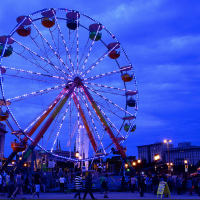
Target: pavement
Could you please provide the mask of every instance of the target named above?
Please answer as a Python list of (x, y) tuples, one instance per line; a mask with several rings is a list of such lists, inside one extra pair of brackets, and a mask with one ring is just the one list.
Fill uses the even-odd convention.
[[(144, 193), (144, 196), (142, 197), (141, 198), (139, 192), (136, 191), (135, 193), (127, 192), (109, 192), (108, 195), (108, 199), (158, 199), (162, 197), (159, 195), (158, 197), (152, 193)], [(73, 199), (75, 192), (69, 193), (70, 194), (62, 193), (44, 193), (40, 192), (40, 199)], [(200, 199), (200, 198), (195, 192), (191, 197), (187, 191), (185, 194), (177, 195), (179, 194), (175, 193), (170, 194), (171, 197), (165, 198), (163, 194), (163, 196), (162, 198), (166, 199)], [(103, 194), (101, 194), (98, 192), (93, 192), (94, 197), (97, 199), (104, 199), (103, 196)], [(23, 196), (27, 199), (31, 199), (32, 195), (25, 195)], [(6, 197), (8, 196), (0, 196), (0, 199), (10, 199)], [(90, 195), (88, 194), (87, 193), (86, 199), (91, 199)], [(16, 198), (17, 199), (21, 199), (21, 195), (18, 194)], [(83, 193), (81, 193), (81, 198), (83, 198)], [(37, 199), (37, 196), (36, 196), (32, 199)]]

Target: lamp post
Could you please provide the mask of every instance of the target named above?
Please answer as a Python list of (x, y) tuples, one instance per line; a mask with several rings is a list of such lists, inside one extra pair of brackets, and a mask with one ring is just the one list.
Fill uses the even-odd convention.
[(188, 161), (186, 160), (184, 160), (185, 168), (185, 172), (188, 172)]
[(156, 163), (155, 166), (155, 171), (157, 175), (157, 163), (160, 159), (160, 155), (159, 154), (155, 154), (157, 155), (154, 155), (154, 159)]
[(173, 142), (171, 141), (173, 140), (164, 140), (164, 143), (167, 143), (168, 157), (168, 164), (169, 162), (168, 168), (168, 172), (170, 176), (171, 174), (171, 167), (170, 163), (169, 150), (169, 143)]

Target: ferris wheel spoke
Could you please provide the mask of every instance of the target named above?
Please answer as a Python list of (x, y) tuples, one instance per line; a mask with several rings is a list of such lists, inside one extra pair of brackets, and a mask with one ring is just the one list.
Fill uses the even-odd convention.
[(47, 93), (63, 88), (67, 85), (65, 84), (62, 85), (53, 87), (42, 90), (41, 90), (27, 94), (26, 94), (19, 96), (8, 99), (6, 100), (9, 101), (14, 102), (24, 100), (28, 98), (33, 97)]
[(80, 75), (82, 75), (83, 72), (86, 64), (90, 55), (91, 51), (97, 36), (99, 32), (99, 30), (101, 26), (99, 23), (99, 26), (94, 38), (89, 48), (89, 50), (85, 60), (82, 68), (81, 71)]
[[(33, 126), (34, 124), (34, 127), (28, 132), (28, 136), (31, 136), (43, 121), (53, 109), (56, 106), (60, 99), (62, 99), (67, 90), (65, 89), (63, 89), (55, 99), (55, 100), (46, 107), (41, 113), (42, 114), (40, 114), (32, 120), (24, 130), (24, 132), (27, 132), (29, 128)], [(26, 138), (23, 139), (26, 140)]]
[[(66, 51), (68, 56), (71, 67), (73, 70), (73, 64), (71, 58), (71, 56), (67, 47), (66, 42), (63, 35), (60, 27), (56, 16), (55, 14), (55, 19), (59, 32), (61, 37)], [(65, 65), (65, 66), (71, 74), (72, 76), (73, 74), (70, 69), (69, 69), (67, 65)]]
[(55, 48), (58, 55), (57, 57), (56, 55), (56, 57), (58, 61), (58, 63), (61, 69), (62, 67), (63, 71), (66, 67), (70, 73), (68, 66), (67, 68), (67, 65), (63, 66), (59, 61), (59, 58), (62, 56), (59, 54), (63, 53), (59, 51), (59, 44), (57, 48), (56, 43), (53, 35), (53, 31), (55, 31), (55, 28), (52, 32), (51, 29), (49, 29), (50, 34)]
[[(77, 37), (76, 36), (77, 40), (76, 39), (77, 47), (77, 56), (76, 54), (77, 60), (77, 64), (76, 62), (77, 67), (76, 74), (79, 74), (79, 34), (78, 30), (79, 32), (78, 19), (76, 23), (77, 23), (76, 33)], [(77, 11), (77, 19), (79, 14)]]
[(113, 75), (117, 73), (121, 73), (123, 70), (127, 69), (131, 69), (132, 67), (131, 66), (127, 66), (126, 68), (121, 69), (109, 72), (108, 72), (104, 74), (96, 75), (96, 76), (83, 79), (84, 81), (88, 80), (92, 80), (104, 77)]
[(38, 72), (29, 71), (21, 69), (17, 69), (12, 67), (13, 68), (2, 66), (2, 68), (7, 69), (14, 71), (25, 73), (25, 74), (36, 75), (38, 76), (51, 78), (57, 80), (62, 80), (62, 81), (66, 78), (63, 77), (55, 76), (47, 74), (38, 73)]
[(113, 49), (115, 49), (116, 46), (117, 48), (118, 42), (113, 48), (107, 51), (95, 62), (83, 73), (82, 77), (84, 77), (97, 65), (110, 53)]
[[(35, 55), (36, 57), (40, 58), (41, 61), (45, 62), (51, 66), (51, 68), (52, 66), (54, 70), (62, 72), (64, 75), (68, 76), (64, 70), (62, 70), (51, 62), (50, 60), (47, 60), (31, 50), (27, 47), (25, 46), (21, 43), (15, 40), (14, 41), (25, 49), (29, 52), (31, 56)], [(44, 67), (39, 67), (42, 69), (47, 72), (48, 71), (43, 68)], [(25, 59), (30, 60), (28, 58)]]
[[(83, 97), (83, 103), (86, 107), (88, 112), (93, 125), (95, 130), (95, 132), (97, 136), (99, 142), (102, 148), (104, 153), (105, 153), (104, 147), (102, 141), (102, 140), (99, 135), (93, 119), (91, 110), (90, 109), (87, 103), (85, 96), (83, 92), (79, 92), (81, 93), (81, 96), (79, 95), (80, 98)], [(102, 126), (102, 125), (100, 122), (101, 126)]]
[(61, 122), (57, 133), (52, 147), (51, 149), (51, 153), (53, 151), (54, 147), (55, 144), (57, 140), (60, 133), (61, 129), (63, 125), (63, 123), (65, 119), (66, 115), (68, 111), (68, 109), (71, 103), (71, 97), (69, 101), (69, 102), (65, 111), (63, 115), (62, 120)]
[(116, 95), (125, 96), (125, 92), (131, 92), (131, 90), (128, 90), (114, 87), (103, 85), (92, 83), (88, 82), (84, 82), (84, 84), (90, 85), (90, 87), (92, 87), (94, 91), (100, 91), (98, 92), (108, 93)]
[(16, 74), (15, 75), (7, 74), (3, 74), (3, 76), (14, 77), (12, 78), (16, 78), (20, 79), (18, 78), (23, 79), (28, 79), (32, 81), (34, 80), (35, 81), (49, 83), (54, 84), (58, 82), (52, 82), (44, 80), (40, 80), (32, 77), (33, 76), (29, 77), (26, 77), (20, 76)]
[[(66, 67), (65, 63), (64, 62), (57, 52), (53, 49), (46, 39), (39, 30), (36, 25), (32, 22), (33, 25), (41, 37), (46, 43), (49, 48), (50, 48), (55, 55), (55, 56), (59, 58), (59, 60), (62, 64), (62, 65)], [(67, 74), (64, 70), (61, 70), (62, 72), (68, 76), (73, 77), (69, 74)]]
[[(51, 63), (51, 58), (53, 57), (53, 55), (50, 59), (47, 53), (45, 46), (44, 48), (44, 52), (38, 44), (33, 37), (29, 36), (40, 51), (42, 52), (43, 56), (47, 58), (49, 64), (50, 61)], [(58, 74), (61, 76), (65, 75), (62, 73), (61, 72), (61, 71), (57, 69), (59, 68), (55, 68), (53, 67), (53, 70)], [(44, 47), (44, 43), (42, 40), (43, 45)], [(37, 37), (36, 35), (35, 39)], [(50, 65), (51, 66), (52, 68), (52, 65)]]
[[(106, 115), (99, 105), (97, 105), (93, 98), (87, 89), (90, 89), (85, 87), (88, 87), (84, 85), (82, 85), (82, 87), (84, 91), (84, 92), (92, 105), (92, 106), (98, 115), (103, 125), (104, 125), (107, 132), (116, 146), (118, 147), (116, 148), (122, 148), (119, 145), (119, 144), (115, 136), (110, 127), (111, 126), (112, 127), (124, 138), (124, 137), (112, 122)], [(110, 126), (108, 124), (107, 121), (110, 123)], [(106, 121), (105, 118), (107, 119)], [(124, 154), (123, 156), (125, 156)]]
[(92, 89), (87, 86), (84, 86), (88, 88), (86, 89), (88, 89), (100, 97), (105, 100), (119, 109), (131, 116), (135, 116), (134, 115), (125, 110), (116, 104), (114, 103), (110, 100), (101, 95)]

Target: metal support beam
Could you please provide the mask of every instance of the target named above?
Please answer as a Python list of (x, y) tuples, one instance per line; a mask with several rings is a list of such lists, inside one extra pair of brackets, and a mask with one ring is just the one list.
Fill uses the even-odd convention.
[(24, 163), (32, 152), (33, 152), (33, 150), (37, 144), (43, 136), (47, 130), (58, 114), (70, 96), (73, 92), (76, 85), (75, 81), (70, 88), (69, 87), (68, 94), (67, 92), (62, 100), (61, 100), (56, 108), (48, 119), (39, 132), (32, 143), (26, 150), (23, 155), (23, 157), (19, 164), (18, 164), (14, 170), (16, 174), (19, 170), (20, 170)]

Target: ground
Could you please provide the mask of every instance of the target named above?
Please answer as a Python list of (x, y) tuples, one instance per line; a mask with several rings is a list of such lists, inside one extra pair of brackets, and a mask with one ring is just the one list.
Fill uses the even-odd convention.
[[(160, 197), (160, 196), (157, 198), (157, 195), (155, 195), (152, 193), (144, 193), (144, 197), (140, 197), (140, 194), (137, 192), (133, 193), (129, 192), (111, 192), (108, 194), (108, 198), (110, 199), (158, 199), (162, 197)], [(44, 193), (40, 192), (40, 199), (73, 199), (75, 193), (73, 192), (69, 194), (63, 193)], [(171, 199), (200, 199), (200, 197), (196, 194), (194, 193), (191, 197), (187, 191), (187, 193), (179, 195), (176, 193), (172, 193), (171, 195)], [(98, 192), (94, 192), (94, 197), (97, 199), (103, 199), (103, 194), (101, 194)], [(24, 195), (24, 196), (26, 199), (30, 199), (31, 197), (31, 195)], [(7, 199), (7, 196), (0, 196), (0, 199)], [(21, 199), (21, 195), (17, 195), (16, 199)], [(87, 199), (91, 199), (90, 195), (88, 194), (86, 198)], [(81, 198), (83, 198), (83, 192), (81, 195)], [(35, 196), (34, 199), (37, 199), (37, 196)], [(167, 199), (163, 197), (162, 198)]]

